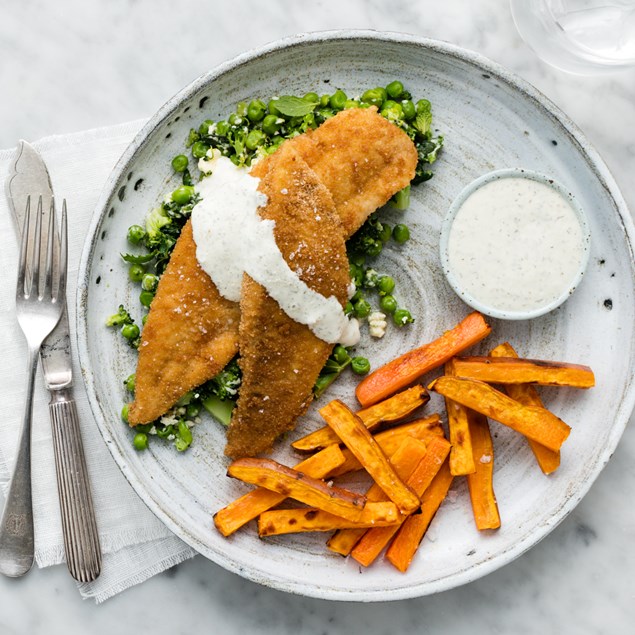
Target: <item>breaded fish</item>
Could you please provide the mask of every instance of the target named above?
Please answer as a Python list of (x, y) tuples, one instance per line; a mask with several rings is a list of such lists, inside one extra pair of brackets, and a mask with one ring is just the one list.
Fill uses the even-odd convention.
[(223, 298), (210, 278), (202, 269), (197, 261), (191, 221), (187, 221), (172, 253), (167, 267), (162, 276), (142, 333), (136, 374), (135, 399), (129, 408), (129, 421), (133, 425), (152, 421), (163, 414), (186, 393), (216, 375), (238, 352), (238, 331), (240, 312), (238, 304)]
[(414, 177), (418, 158), (414, 144), (402, 130), (377, 113), (375, 107), (366, 109), (354, 108), (342, 111), (325, 122), (318, 128), (285, 142), (294, 146), (331, 193), (347, 239), (360, 228), (370, 214), (387, 203), (394, 194), (408, 185)]
[[(306, 410), (312, 399), (312, 387), (333, 346), (314, 335), (308, 326), (296, 322), (286, 314), (261, 285), (245, 274), (240, 301), (239, 362), (243, 375), (239, 397), (228, 432), (225, 453), (234, 458), (254, 455), (270, 451), (274, 441), (283, 433), (294, 427), (296, 419)], [(255, 167), (252, 173), (261, 179), (259, 190), (268, 196), (268, 203), (259, 210), (261, 218), (275, 221), (274, 233), (277, 245), (290, 267), (308, 287), (327, 297), (335, 296), (343, 307), (347, 299), (347, 288), (350, 278), (343, 230), (330, 193), (291, 144), (283, 144), (275, 154)]]
[[(132, 425), (149, 422), (163, 414), (186, 392), (210, 379), (231, 360), (238, 350), (239, 306), (223, 298), (196, 259), (191, 227), (189, 221), (176, 244), (167, 269), (161, 279), (143, 331), (136, 376), (135, 402), (130, 406), (129, 419)], [(374, 108), (344, 110), (314, 130), (287, 141), (280, 147), (291, 146), (300, 154), (332, 196), (336, 212), (340, 219), (344, 238), (349, 238), (376, 208), (386, 203), (392, 195), (410, 183), (417, 163), (417, 154), (414, 145), (404, 132), (378, 114)], [(177, 313), (175, 309), (181, 305), (184, 297), (195, 311)], [(254, 175), (271, 161), (277, 151), (254, 168)]]

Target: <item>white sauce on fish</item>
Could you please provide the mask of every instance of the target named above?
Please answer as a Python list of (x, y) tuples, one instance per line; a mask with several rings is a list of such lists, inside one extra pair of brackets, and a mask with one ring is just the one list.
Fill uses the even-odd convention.
[(576, 213), (567, 199), (551, 186), (528, 178), (508, 177), (492, 181), (475, 190), (461, 205), (451, 227), (448, 242), (448, 254), (449, 266), (460, 287), (477, 301), (491, 308), (510, 312), (531, 311), (548, 305), (571, 287), (580, 270), (584, 255), (583, 232)]
[(359, 325), (356, 319), (348, 319), (336, 297), (326, 297), (308, 287), (288, 265), (276, 244), (274, 235), (275, 221), (261, 219), (257, 209), (267, 204), (267, 196), (257, 190), (260, 180), (250, 175), (246, 169), (237, 168), (228, 158), (221, 157), (213, 161), (213, 172), (194, 187), (203, 199), (193, 207), (192, 225), (198, 261), (224, 297), (235, 302), (240, 300), (244, 272), (265, 288), (269, 294), (294, 321), (307, 325), (317, 337), (327, 342), (352, 346), (359, 341)]

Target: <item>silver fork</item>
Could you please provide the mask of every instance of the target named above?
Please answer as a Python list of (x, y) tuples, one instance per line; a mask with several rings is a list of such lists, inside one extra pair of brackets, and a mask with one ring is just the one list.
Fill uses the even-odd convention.
[[(0, 523), (0, 573), (12, 577), (19, 577), (28, 572), (33, 565), (34, 553), (34, 536), (31, 489), (31, 462), (30, 449), (33, 397), (33, 391), (39, 353), (42, 343), (59, 321), (65, 305), (67, 266), (67, 225), (65, 200), (63, 206), (58, 266), (54, 267), (55, 210), (52, 204), (49, 218), (47, 243), (43, 246), (42, 231), (42, 200), (40, 196), (35, 221), (35, 230), (31, 232), (31, 206), (28, 198), (21, 244), (16, 295), (17, 318), (28, 343), (28, 376), (26, 404), (11, 481)], [(46, 269), (44, 275), (40, 275), (40, 259), (42, 247), (46, 249), (45, 256)]]

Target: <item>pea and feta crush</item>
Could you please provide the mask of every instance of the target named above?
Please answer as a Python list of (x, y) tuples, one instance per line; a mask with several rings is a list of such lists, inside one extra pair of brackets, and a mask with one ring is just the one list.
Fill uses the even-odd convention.
[[(432, 178), (430, 169), (443, 145), (443, 137), (433, 132), (431, 104), (426, 98), (415, 101), (400, 81), (393, 81), (386, 86), (370, 88), (357, 97), (349, 97), (341, 88), (330, 94), (307, 93), (303, 96), (277, 96), (265, 101), (255, 99), (248, 103), (240, 102), (226, 119), (215, 121), (208, 119), (190, 132), (185, 144), (187, 150), (171, 159), (171, 167), (181, 178), (181, 185), (168, 195), (159, 207), (149, 212), (144, 225), (134, 224), (128, 229), (127, 242), (138, 250), (121, 256), (129, 265), (129, 279), (138, 286), (142, 317), (139, 325), (123, 305), (105, 323), (117, 329), (132, 348), (139, 347), (142, 328), (162, 274), (182, 229), (200, 198), (193, 184), (211, 173), (215, 158), (226, 157), (239, 167), (248, 167), (260, 158), (272, 153), (286, 140), (315, 128), (342, 110), (375, 106), (381, 115), (404, 131), (415, 144), (418, 159), (413, 186)], [(344, 312), (368, 323), (369, 336), (381, 339), (389, 328), (406, 326), (415, 320), (402, 304), (394, 278), (379, 271), (374, 263), (387, 243), (402, 245), (410, 239), (410, 230), (403, 222), (391, 226), (374, 213), (347, 242), (352, 290)], [(170, 411), (151, 424), (137, 425), (131, 433), (132, 445), (138, 450), (146, 450), (151, 438), (156, 437), (172, 443), (178, 451), (185, 451), (193, 441), (192, 429), (199, 421), (202, 408), (227, 427), (240, 389), (241, 373), (236, 357), (214, 378), (182, 397)], [(372, 366), (367, 358), (353, 355), (352, 348), (337, 344), (314, 385), (314, 396), (318, 399), (348, 366), (357, 375), (367, 374)], [(410, 184), (392, 198), (391, 205), (398, 210), (406, 210), (410, 200)], [(134, 395), (135, 381), (133, 374), (122, 381), (127, 394)], [(127, 402), (122, 409), (122, 419), (127, 423)]]

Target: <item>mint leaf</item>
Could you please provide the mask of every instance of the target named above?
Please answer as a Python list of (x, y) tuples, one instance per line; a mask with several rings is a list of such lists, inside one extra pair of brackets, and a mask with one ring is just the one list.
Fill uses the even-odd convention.
[(123, 260), (126, 262), (134, 264), (144, 264), (150, 262), (155, 256), (154, 252), (147, 254), (142, 255), (128, 254), (120, 254)]
[(295, 96), (282, 96), (274, 101), (275, 106), (280, 113), (289, 117), (302, 117), (312, 112), (319, 102), (311, 102)]

